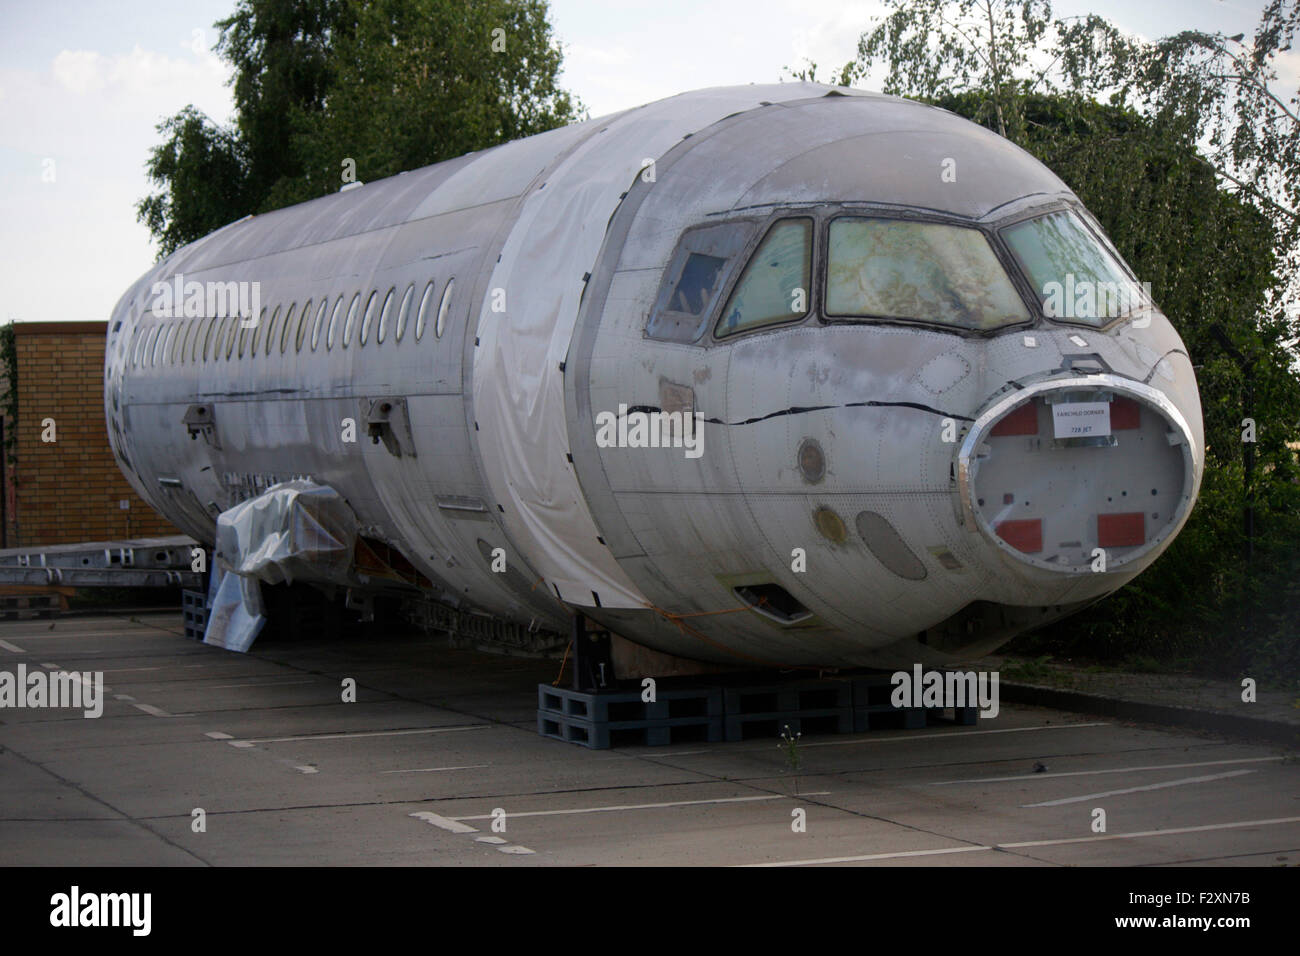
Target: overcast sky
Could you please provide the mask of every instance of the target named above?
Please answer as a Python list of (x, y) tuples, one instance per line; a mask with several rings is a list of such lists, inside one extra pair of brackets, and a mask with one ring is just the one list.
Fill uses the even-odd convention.
[[(214, 119), (229, 122), (233, 108), (226, 65), (210, 52), (217, 35), (211, 24), (232, 12), (235, 0), (0, 0), (0, 322), (106, 319), (122, 291), (152, 264), (157, 254), (144, 227), (136, 222), (134, 204), (150, 190), (143, 170), (150, 148), (160, 140), (154, 126), (190, 102)], [(664, 0), (551, 0), (552, 22), (566, 55), (563, 82), (597, 116), (699, 87), (778, 81), (785, 66), (796, 66), (809, 56), (826, 70), (852, 59), (858, 37), (881, 7), (873, 0)], [(1252, 34), (1264, 1), (1179, 0), (1062, 2), (1053, 9), (1058, 17), (1095, 11), (1130, 33), (1154, 37), (1192, 28)], [(1285, 69), (1283, 90), (1295, 90), (1300, 54), (1293, 54)], [(42, 182), (52, 160), (55, 182)]]

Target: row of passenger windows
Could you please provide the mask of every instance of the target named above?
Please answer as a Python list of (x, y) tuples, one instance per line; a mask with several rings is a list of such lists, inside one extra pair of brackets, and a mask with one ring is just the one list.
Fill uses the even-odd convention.
[(150, 327), (138, 324), (130, 363), (136, 367), (185, 364), (255, 356), (293, 351), (348, 349), (354, 340), (360, 348), (373, 341), (376, 347), (389, 339), (398, 344), (406, 336), (411, 312), (415, 308), (413, 339), (419, 342), (430, 324), (435, 337), (440, 338), (445, 330), (455, 279), (450, 277), (438, 296), (436, 279), (427, 283), (415, 304), (416, 285), (410, 283), (399, 300), (395, 286), (382, 295), (373, 289), (363, 303), (361, 292), (353, 294), (349, 303), (345, 295), (339, 295), (331, 304), (329, 298), (290, 304), (286, 310), (277, 305), (268, 317), (264, 306), (255, 325), (247, 326), (243, 317), (234, 315), (164, 320)]

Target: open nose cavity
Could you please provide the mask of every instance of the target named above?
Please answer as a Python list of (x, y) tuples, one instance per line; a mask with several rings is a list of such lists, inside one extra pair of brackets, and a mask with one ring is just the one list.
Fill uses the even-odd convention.
[(1183, 414), (1162, 392), (1136, 381), (1108, 374), (1039, 382), (994, 400), (968, 429), (958, 453), (957, 474), (961, 504), (968, 528), (976, 528), (997, 546), (1028, 565), (1065, 572), (1115, 571), (1154, 551), (1179, 531), (1196, 498), (1201, 457)]

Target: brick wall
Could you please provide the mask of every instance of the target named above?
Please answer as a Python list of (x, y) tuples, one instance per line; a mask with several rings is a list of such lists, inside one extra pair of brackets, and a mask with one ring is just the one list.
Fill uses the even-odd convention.
[[(6, 499), (5, 546), (16, 547), (180, 534), (135, 493), (118, 468), (108, 442), (103, 405), (104, 357), (107, 327), (105, 322), (14, 323), (17, 384), (17, 424), (16, 463), (5, 462)], [(54, 418), (56, 442), (42, 441), (43, 419)], [(14, 427), (5, 421), (6, 435)], [(124, 510), (119, 503), (124, 500), (130, 505)]]

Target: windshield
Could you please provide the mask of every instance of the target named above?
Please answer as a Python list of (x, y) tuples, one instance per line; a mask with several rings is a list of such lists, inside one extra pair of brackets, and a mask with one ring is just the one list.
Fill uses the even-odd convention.
[(983, 233), (979, 229), (939, 223), (877, 218), (838, 218), (830, 224), (826, 296), (828, 316), (913, 320), (978, 331), (1029, 321), (1029, 312)]
[(1040, 298), (1045, 316), (1066, 321), (1102, 326), (1150, 303), (1149, 293), (1132, 280), (1119, 262), (1072, 211), (1061, 210), (1002, 229), (1002, 235)]

